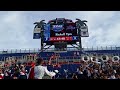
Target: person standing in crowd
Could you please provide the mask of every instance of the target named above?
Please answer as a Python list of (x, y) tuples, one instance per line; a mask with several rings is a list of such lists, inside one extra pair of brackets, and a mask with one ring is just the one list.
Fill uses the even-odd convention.
[(5, 70), (4, 73), (4, 79), (10, 79), (10, 74), (8, 70)]
[(4, 77), (4, 75), (2, 69), (0, 69), (0, 79), (3, 79)]
[(36, 64), (37, 64), (34, 68), (34, 79), (43, 79), (44, 75), (46, 74), (51, 77), (55, 76), (56, 74), (54, 72), (50, 72), (46, 69), (48, 68), (44, 66), (42, 66), (43, 62), (43, 59), (42, 58), (38, 58)]
[(83, 79), (84, 78), (83, 71), (83, 67), (79, 67), (77, 70), (77, 78), (79, 79)]
[(19, 79), (27, 79), (27, 75), (26, 72), (25, 67), (26, 66), (22, 65), (21, 64), (20, 71)]
[(18, 78), (20, 74), (20, 70), (18, 65), (15, 65), (14, 70), (14, 72), (12, 76), (13, 79), (18, 79)]
[(29, 66), (29, 73), (27, 74), (27, 78), (30, 79), (34, 79), (34, 71), (35, 63), (34, 65), (30, 65), (29, 63), (30, 68)]
[(120, 76), (117, 72), (115, 75), (116, 79), (120, 79)]
[(74, 73), (73, 72), (72, 79), (78, 79), (77, 75)]

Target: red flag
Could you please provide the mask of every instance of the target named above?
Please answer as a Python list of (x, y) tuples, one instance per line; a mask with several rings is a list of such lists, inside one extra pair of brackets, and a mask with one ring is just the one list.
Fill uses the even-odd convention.
[(28, 78), (29, 79), (34, 79), (34, 68), (33, 66), (30, 70), (30, 72)]
[(3, 79), (4, 78), (1, 74), (0, 77), (0, 79)]

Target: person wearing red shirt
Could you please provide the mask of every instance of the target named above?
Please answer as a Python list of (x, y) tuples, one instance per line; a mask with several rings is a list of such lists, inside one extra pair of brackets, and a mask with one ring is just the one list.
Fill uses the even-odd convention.
[(2, 71), (2, 69), (0, 69), (0, 79), (4, 79), (4, 75)]

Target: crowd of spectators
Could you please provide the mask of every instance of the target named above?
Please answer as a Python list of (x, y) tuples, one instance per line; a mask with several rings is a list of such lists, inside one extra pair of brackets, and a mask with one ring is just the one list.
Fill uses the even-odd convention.
[(27, 79), (28, 77), (29, 71), (31, 67), (36, 63), (33, 62), (22, 62), (24, 63), (16, 62), (12, 62), (12, 64), (9, 64), (9, 62), (5, 62), (4, 65), (5, 66), (0, 67), (0, 79)]
[(76, 72), (72, 74), (72, 78), (75, 79), (120, 79), (120, 63), (118, 62), (119, 63), (115, 63), (111, 61), (111, 62), (98, 63), (94, 62), (86, 62), (88, 63), (85, 62), (81, 63), (79, 67)]
[[(81, 60), (79, 63), (79, 67), (73, 72), (71, 73), (69, 70), (69, 69), (64, 70), (64, 74), (60, 73), (58, 69), (58, 71), (54, 77), (51, 78), (53, 79), (120, 79), (120, 62), (114, 62), (111, 60), (106, 61), (108, 62), (103, 62), (102, 60), (99, 62), (94, 62), (90, 61), (86, 62)], [(13, 63), (12, 61), (10, 65), (9, 62), (4, 62), (4, 66), (0, 66), (0, 79), (28, 79), (28, 77), (30, 72), (30, 68), (34, 66), (35, 66), (35, 61), (23, 62), (14, 61)], [(62, 68), (62, 65), (59, 65), (59, 68)], [(48, 64), (43, 64), (46, 65)], [(57, 64), (56, 66), (58, 66)]]

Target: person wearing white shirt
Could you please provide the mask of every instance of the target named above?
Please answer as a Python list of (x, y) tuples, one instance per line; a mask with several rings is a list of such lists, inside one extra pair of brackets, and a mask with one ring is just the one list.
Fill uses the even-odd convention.
[(47, 67), (43, 66), (42, 67), (43, 60), (40, 58), (38, 58), (37, 61), (37, 66), (34, 67), (34, 78), (37, 79), (43, 79), (44, 75), (46, 74), (52, 78), (52, 77), (56, 75), (54, 72), (51, 72), (47, 70)]

